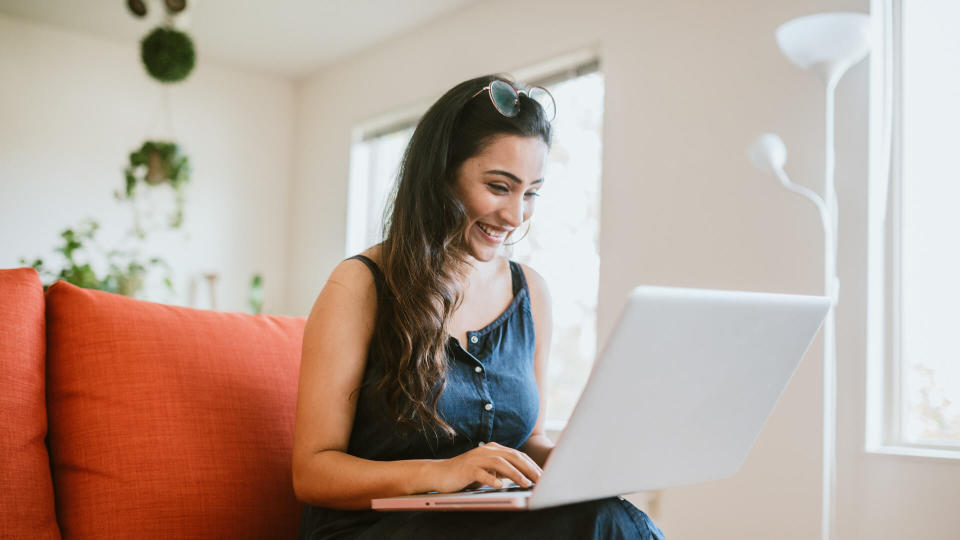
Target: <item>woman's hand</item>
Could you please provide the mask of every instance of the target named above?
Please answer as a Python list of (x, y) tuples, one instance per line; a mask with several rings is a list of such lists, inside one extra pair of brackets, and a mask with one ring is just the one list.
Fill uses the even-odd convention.
[(457, 492), (469, 487), (487, 485), (496, 488), (502, 487), (501, 477), (509, 478), (521, 486), (526, 487), (539, 480), (542, 471), (533, 459), (523, 452), (494, 442), (489, 442), (453, 458), (431, 462), (427, 469), (428, 483), (432, 489), (441, 493)]

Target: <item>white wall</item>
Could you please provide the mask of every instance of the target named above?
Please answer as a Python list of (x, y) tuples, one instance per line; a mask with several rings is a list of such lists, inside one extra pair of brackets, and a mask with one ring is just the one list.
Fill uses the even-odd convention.
[[(607, 334), (626, 292), (638, 283), (818, 294), (822, 289), (822, 232), (814, 208), (749, 166), (745, 150), (755, 135), (768, 131), (780, 132), (789, 149), (788, 171), (795, 181), (822, 191), (823, 99), (820, 81), (789, 64), (777, 50), (772, 33), (779, 24), (799, 15), (836, 10), (868, 11), (869, 0), (741, 0), (737, 2), (599, 0), (591, 3), (538, 1), (485, 2), (436, 21), (317, 73), (301, 84), (286, 311), (305, 316), (331, 269), (343, 258), (350, 133), (355, 126), (392, 111), (432, 100), (460, 80), (486, 73), (516, 70), (586, 46), (599, 51), (606, 80), (601, 247), (600, 336)], [(839, 538), (957, 538), (960, 517), (946, 506), (960, 500), (960, 462), (863, 454), (868, 70), (866, 61), (853, 68), (840, 84), (837, 100), (837, 176), (840, 208), (839, 405)], [(819, 537), (820, 512), (822, 341), (818, 336), (740, 472), (730, 479), (664, 491), (656, 510), (657, 521), (670, 539), (733, 538), (809, 539)]]
[[(101, 221), (100, 241), (111, 248), (131, 224), (130, 208), (113, 199), (113, 191), (124, 188), (123, 170), (130, 154), (150, 135), (167, 135), (160, 120), (161, 84), (148, 77), (139, 60), (139, 44), (114, 42), (0, 15), (0, 268), (18, 267), (20, 257), (54, 259), (53, 246), (59, 244), (59, 232), (89, 216)], [(176, 303), (186, 304), (190, 281), (209, 271), (218, 272), (217, 309), (248, 312), (247, 293), (252, 273), (263, 272), (266, 291), (265, 312), (279, 312), (284, 295), (288, 225), (287, 218), (296, 100), (293, 81), (221, 67), (206, 61), (200, 49), (197, 66), (188, 79), (169, 88), (174, 133), (193, 164), (182, 231), (150, 237), (144, 253), (160, 255), (175, 268)], [(209, 307), (207, 287), (203, 282), (198, 289), (197, 307)]]

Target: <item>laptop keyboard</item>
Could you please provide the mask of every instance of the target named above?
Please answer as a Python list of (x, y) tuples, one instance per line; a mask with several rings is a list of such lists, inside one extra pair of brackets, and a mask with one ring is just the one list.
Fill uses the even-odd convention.
[(464, 492), (506, 492), (529, 491), (537, 485), (532, 483), (529, 487), (524, 487), (512, 482), (512, 485), (500, 488), (496, 488), (488, 486), (484, 486), (474, 489), (468, 489), (462, 491)]

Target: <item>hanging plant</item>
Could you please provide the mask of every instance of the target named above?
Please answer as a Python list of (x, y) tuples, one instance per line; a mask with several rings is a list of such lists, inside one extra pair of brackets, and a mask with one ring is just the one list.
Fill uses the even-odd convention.
[[(190, 177), (190, 166), (188, 157), (180, 151), (179, 147), (176, 143), (161, 141), (146, 141), (139, 150), (131, 153), (129, 157), (129, 164), (124, 171), (125, 179), (125, 189), (123, 193), (118, 192), (114, 195), (120, 200), (130, 200), (135, 197), (137, 184), (142, 183), (154, 186), (165, 183), (169, 183), (176, 193), (176, 209), (170, 218), (169, 225), (173, 228), (179, 228), (183, 221), (184, 189)], [(143, 231), (138, 230), (138, 236), (144, 236)]]
[(141, 57), (145, 67), (150, 75), (161, 82), (168, 83), (178, 82), (186, 78), (191, 72), (195, 64), (195, 52), (192, 40), (188, 35), (171, 27), (161, 26), (156, 28), (141, 41)]

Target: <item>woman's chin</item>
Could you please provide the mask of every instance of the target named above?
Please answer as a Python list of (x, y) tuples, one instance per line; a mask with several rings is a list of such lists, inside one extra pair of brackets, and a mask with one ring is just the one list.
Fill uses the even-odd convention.
[(481, 253), (474, 253), (474, 257), (477, 261), (482, 262), (488, 262), (493, 261), (497, 254), (496, 250), (490, 251), (485, 250)]
[(492, 260), (497, 256), (499, 249), (496, 247), (485, 245), (480, 246), (475, 243), (471, 244), (471, 256), (476, 260), (480, 262), (488, 262)]
[(476, 230), (476, 224), (473, 233), (469, 239), (469, 244), (472, 257), (478, 261), (483, 262), (488, 262), (494, 259), (497, 255), (502, 244), (487, 240), (479, 230)]

